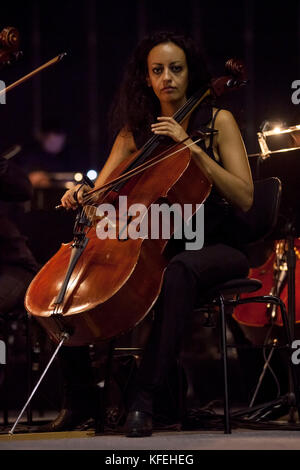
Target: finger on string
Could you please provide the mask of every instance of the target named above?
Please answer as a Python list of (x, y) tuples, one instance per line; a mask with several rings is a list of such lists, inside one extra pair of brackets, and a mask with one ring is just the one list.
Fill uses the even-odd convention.
[(167, 126), (169, 125), (161, 124), (163, 125), (156, 126), (152, 126), (152, 129), (158, 130), (161, 129), (167, 130), (165, 129), (171, 130), (172, 128), (172, 126)]
[(172, 129), (170, 126), (162, 125), (160, 126), (153, 127), (154, 130), (167, 130), (171, 131)]
[(173, 121), (175, 122), (173, 118), (171, 117), (163, 116), (159, 116), (161, 117), (157, 117), (157, 120), (162, 120)]
[(161, 130), (157, 131), (159, 130), (155, 131), (154, 130), (154, 134), (165, 135), (170, 135), (170, 132)]
[(172, 125), (173, 127), (173, 123), (171, 123), (168, 121), (162, 121), (160, 122), (151, 124), (151, 127), (157, 127), (163, 125)]
[(161, 132), (165, 132), (172, 133), (172, 131), (168, 129), (154, 129), (153, 131), (154, 133), (158, 132), (157, 133)]

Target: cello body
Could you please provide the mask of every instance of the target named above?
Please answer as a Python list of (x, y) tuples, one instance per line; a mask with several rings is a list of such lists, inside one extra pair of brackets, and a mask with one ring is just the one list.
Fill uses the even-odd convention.
[[(59, 313), (55, 313), (55, 302), (65, 278), (73, 248), (72, 242), (62, 245), (59, 251), (50, 259), (33, 280), (28, 289), (25, 298), (25, 305), (27, 312), (34, 316), (47, 330), (53, 342), (59, 342), (62, 332), (67, 331), (69, 335), (68, 346), (80, 346), (115, 337), (130, 330), (142, 320), (154, 304), (160, 292), (164, 271), (168, 262), (163, 252), (168, 240), (144, 238), (122, 240), (115, 238), (102, 240), (98, 238), (95, 225), (87, 233), (88, 242), (72, 273), (63, 303), (60, 307)], [(161, 202), (176, 203), (181, 207), (185, 204), (193, 204), (193, 214), (198, 204), (203, 203), (210, 192), (211, 182), (191, 158), (189, 149), (182, 145), (177, 148), (178, 152), (149, 169), (129, 180), (118, 193), (110, 193), (100, 203), (115, 204), (119, 196), (127, 196), (128, 207), (133, 204), (144, 204), (149, 210), (152, 204)], [(122, 218), (124, 214), (117, 214), (118, 223), (126, 226), (128, 218)], [(112, 172), (114, 177), (124, 172), (124, 163)], [(135, 158), (135, 154), (126, 163), (127, 167)], [(112, 230), (112, 224), (108, 224), (108, 230)], [(198, 185), (190, 183), (196, 180)]]

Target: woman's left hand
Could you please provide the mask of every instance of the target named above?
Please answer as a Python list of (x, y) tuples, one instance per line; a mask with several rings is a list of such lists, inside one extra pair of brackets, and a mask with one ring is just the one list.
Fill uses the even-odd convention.
[(181, 125), (176, 122), (172, 117), (158, 117), (157, 119), (159, 122), (151, 125), (151, 129), (154, 133), (158, 135), (164, 135), (172, 138), (176, 142), (180, 142), (188, 138), (188, 134), (184, 130)]

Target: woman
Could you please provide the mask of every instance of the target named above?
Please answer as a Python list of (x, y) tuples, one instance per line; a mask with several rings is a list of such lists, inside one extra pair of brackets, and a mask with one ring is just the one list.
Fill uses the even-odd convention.
[[(219, 132), (206, 141), (204, 146), (198, 146), (188, 139), (192, 157), (198, 166), (212, 178), (214, 189), (205, 204), (205, 246), (200, 250), (178, 252), (172, 259), (165, 272), (163, 288), (157, 305), (154, 323), (137, 376), (127, 422), (127, 436), (132, 437), (146, 436), (152, 434), (152, 408), (153, 396), (176, 357), (187, 319), (195, 304), (197, 296), (211, 287), (232, 278), (248, 275), (248, 265), (246, 257), (237, 247), (230, 227), (231, 207), (237, 207), (243, 211), (249, 211), (253, 200), (253, 184), (244, 145), (236, 122), (231, 113), (224, 110), (218, 110), (208, 103), (180, 125), (172, 117), (194, 92), (210, 80), (192, 40), (172, 33), (155, 33), (140, 43), (131, 62), (113, 114), (120, 129), (110, 154), (96, 182), (96, 187), (101, 186), (115, 168), (145, 143), (152, 134), (168, 137), (179, 143), (201, 124), (213, 127)], [(79, 190), (75, 187), (65, 193), (62, 199), (63, 207), (73, 210), (78, 206), (73, 194), (77, 192), (77, 201), (82, 203), (82, 196), (90, 188), (84, 187)]]

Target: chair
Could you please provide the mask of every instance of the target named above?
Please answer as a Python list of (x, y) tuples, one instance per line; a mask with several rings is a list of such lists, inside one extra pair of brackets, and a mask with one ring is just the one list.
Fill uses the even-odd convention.
[[(242, 279), (234, 279), (216, 286), (207, 293), (205, 299), (201, 299), (201, 305), (205, 305), (208, 310), (218, 306), (220, 315), (221, 343), (221, 353), (223, 365), (224, 389), (224, 433), (227, 434), (231, 433), (231, 428), (229, 406), (227, 345), (226, 334), (226, 311), (230, 310), (230, 315), (233, 308), (241, 304), (250, 303), (259, 303), (274, 304), (279, 307), (281, 313), (286, 340), (287, 347), (290, 348), (292, 340), (285, 306), (281, 299), (275, 296), (269, 295), (253, 297), (249, 297), (241, 299), (240, 295), (245, 293), (249, 294), (257, 291), (262, 287), (262, 283), (255, 279), (246, 278)], [(281, 181), (277, 178), (273, 177), (254, 182), (254, 200), (252, 208), (246, 214), (238, 213), (237, 217), (240, 224), (240, 232), (245, 242), (245, 247), (248, 252), (256, 244), (267, 239), (275, 228), (277, 221), (281, 196)], [(296, 403), (299, 413), (300, 409), (299, 394), (295, 367), (291, 360), (289, 361), (292, 383), (296, 399)]]

